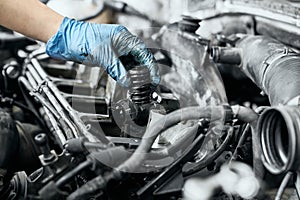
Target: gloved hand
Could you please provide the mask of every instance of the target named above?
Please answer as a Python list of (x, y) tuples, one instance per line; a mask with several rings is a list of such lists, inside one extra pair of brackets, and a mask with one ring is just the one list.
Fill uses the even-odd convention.
[(125, 27), (120, 25), (100, 24), (96, 24), (84, 22), (80, 22), (73, 19), (64, 18), (57, 33), (47, 42), (46, 51), (48, 55), (54, 58), (66, 60), (71, 60), (82, 63), (87, 65), (104, 67), (109, 75), (123, 86), (128, 86), (129, 81), (126, 77), (126, 70), (119, 58), (122, 56), (129, 56), (133, 57), (135, 62), (148, 67), (151, 76), (152, 84), (156, 85), (159, 83), (160, 79), (159, 73), (153, 56), (147, 49), (144, 43), (138, 38), (130, 33)]

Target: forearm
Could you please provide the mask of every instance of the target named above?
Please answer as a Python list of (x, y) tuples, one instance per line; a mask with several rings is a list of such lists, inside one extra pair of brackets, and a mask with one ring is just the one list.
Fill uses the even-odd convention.
[(46, 6), (37, 0), (0, 0), (0, 24), (8, 28), (21, 33), (29, 37), (45, 42), (50, 39), (50, 37), (54, 35), (57, 31), (62, 21), (63, 17)]

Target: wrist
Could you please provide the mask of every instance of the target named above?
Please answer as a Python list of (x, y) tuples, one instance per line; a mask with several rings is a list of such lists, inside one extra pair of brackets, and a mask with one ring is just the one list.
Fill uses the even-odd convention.
[(48, 41), (46, 45), (46, 53), (50, 56), (57, 59), (66, 60), (71, 60), (82, 63), (83, 61), (86, 57), (87, 52), (85, 43), (79, 43), (78, 45), (77, 41), (83, 41), (79, 39), (84, 37), (84, 35), (79, 31), (85, 29), (84, 25), (85, 26), (86, 26), (84, 22), (79, 22), (74, 19), (70, 19), (66, 17), (64, 17), (57, 31)]

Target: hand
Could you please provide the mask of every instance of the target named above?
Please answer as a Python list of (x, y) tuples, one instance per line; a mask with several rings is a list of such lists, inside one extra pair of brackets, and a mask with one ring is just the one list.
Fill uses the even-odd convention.
[(153, 56), (147, 49), (144, 43), (137, 37), (131, 34), (125, 27), (120, 25), (100, 24), (96, 24), (84, 22), (80, 22), (73, 19), (64, 18), (57, 33), (47, 42), (46, 51), (48, 55), (54, 58), (66, 60), (71, 60), (82, 63), (87, 65), (104, 67), (109, 75), (119, 83), (124, 86), (128, 86), (128, 80), (126, 77), (126, 70), (119, 58), (122, 56), (132, 56), (135, 62), (149, 68), (152, 84), (156, 85), (159, 83), (160, 79), (159, 73)]

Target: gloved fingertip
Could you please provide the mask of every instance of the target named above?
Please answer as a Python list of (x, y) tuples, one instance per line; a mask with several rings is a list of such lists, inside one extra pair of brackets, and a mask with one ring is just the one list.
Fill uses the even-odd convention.
[(126, 27), (122, 25), (115, 25), (115, 27), (116, 27), (114, 31), (115, 31), (115, 34), (122, 33), (130, 33)]
[(152, 65), (154, 64), (150, 65), (149, 64), (148, 69), (149, 69), (151, 78), (152, 84), (157, 86), (157, 84), (158, 86), (161, 80), (161, 78), (158, 66), (156, 64)]
[(117, 80), (117, 83), (124, 87), (127, 87), (127, 89), (130, 85), (130, 78), (126, 77), (128, 76), (124, 76), (118, 79), (120, 80)]
[(159, 85), (161, 78), (160, 76), (153, 76), (152, 74), (151, 79), (151, 83), (154, 85)]

